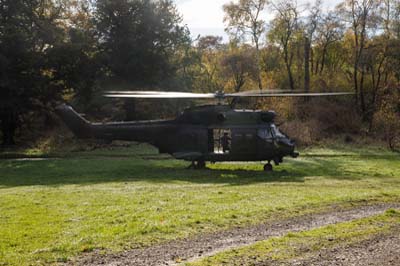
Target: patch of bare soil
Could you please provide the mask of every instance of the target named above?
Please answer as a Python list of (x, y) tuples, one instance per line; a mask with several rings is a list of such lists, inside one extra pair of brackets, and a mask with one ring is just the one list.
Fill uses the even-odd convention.
[(220, 232), (200, 235), (193, 238), (177, 240), (152, 246), (147, 248), (131, 250), (123, 253), (111, 255), (101, 255), (95, 252), (84, 256), (75, 261), (68, 263), (71, 265), (110, 265), (114, 266), (121, 265), (149, 266), (158, 265), (175, 265), (179, 262), (191, 261), (215, 254), (222, 251), (252, 244), (258, 241), (265, 240), (271, 237), (282, 236), (290, 232), (296, 232), (309, 230), (327, 225), (339, 223), (367, 217), (383, 213), (390, 208), (398, 208), (400, 205), (396, 204), (376, 204), (378, 205), (359, 206), (353, 209), (333, 208), (329, 211), (322, 213), (314, 214), (310, 214), (299, 217), (278, 221), (269, 222), (244, 228), (236, 228)]
[[(327, 250), (323, 250), (309, 258), (296, 260), (286, 263), (281, 263), (278, 265), (309, 266), (311, 265), (316, 266), (368, 266), (400, 266), (400, 227), (395, 227), (389, 234), (379, 235), (371, 239), (363, 241), (359, 243), (342, 247)], [(272, 265), (267, 263), (264, 265)]]

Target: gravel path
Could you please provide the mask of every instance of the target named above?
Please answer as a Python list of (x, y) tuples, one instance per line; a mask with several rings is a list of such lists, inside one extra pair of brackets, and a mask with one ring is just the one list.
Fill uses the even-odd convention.
[[(309, 258), (292, 261), (284, 264), (280, 263), (279, 265), (307, 266), (313, 265), (314, 266), (368, 266), (400, 266), (400, 226), (392, 230), (389, 234), (383, 235), (379, 235), (369, 240), (363, 241), (359, 243), (329, 250), (323, 250)], [(263, 265), (272, 265), (267, 263)]]
[[(141, 249), (130, 250), (123, 253), (111, 255), (100, 255), (95, 252), (78, 259), (77, 261), (70, 262), (70, 265), (110, 265), (114, 266), (121, 265), (149, 266), (158, 265), (176, 265), (176, 261), (192, 261), (204, 257), (209, 256), (228, 249), (249, 245), (262, 240), (277, 236), (282, 236), (290, 232), (295, 232), (309, 230), (327, 225), (339, 223), (367, 217), (380, 214), (390, 208), (398, 208), (400, 205), (390, 204), (377, 204), (379, 205), (361, 206), (351, 209), (333, 208), (331, 211), (317, 214), (307, 215), (300, 217), (284, 220), (271, 222), (245, 228), (236, 228), (212, 234), (205, 234), (193, 238), (173, 241)], [(313, 263), (302, 264), (299, 260), (300, 265), (314, 265)], [(335, 265), (337, 264), (316, 264), (315, 265)], [(351, 264), (342, 264), (345, 265), (353, 265)]]

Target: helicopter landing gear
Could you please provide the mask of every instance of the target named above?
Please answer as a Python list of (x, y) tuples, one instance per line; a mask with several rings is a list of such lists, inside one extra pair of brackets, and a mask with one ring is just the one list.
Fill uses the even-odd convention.
[(205, 161), (198, 161), (197, 164), (197, 168), (195, 169), (205, 169), (206, 168), (206, 164)]
[(264, 165), (264, 171), (267, 172), (272, 172), (273, 171), (273, 167), (271, 163), (269, 161), (268, 163)]
[(206, 168), (206, 164), (205, 161), (201, 160), (199, 161), (192, 161), (191, 165), (186, 169), (204, 169)]

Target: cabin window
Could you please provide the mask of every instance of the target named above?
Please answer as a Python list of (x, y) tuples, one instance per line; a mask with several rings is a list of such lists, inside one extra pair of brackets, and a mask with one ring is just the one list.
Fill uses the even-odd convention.
[[(209, 132), (209, 152), (224, 154), (230, 153), (232, 140), (231, 138), (232, 134), (230, 129), (210, 129)], [(213, 150), (210, 149), (213, 147)]]

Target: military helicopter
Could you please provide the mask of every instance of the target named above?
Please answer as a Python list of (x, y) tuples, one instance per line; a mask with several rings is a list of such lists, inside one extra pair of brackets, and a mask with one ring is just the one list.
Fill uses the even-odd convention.
[[(57, 107), (56, 111), (66, 124), (78, 138), (89, 139), (122, 140), (148, 143), (158, 148), (160, 153), (167, 153), (176, 158), (192, 162), (190, 168), (199, 169), (205, 168), (206, 162), (239, 161), (268, 161), (264, 166), (265, 171), (273, 171), (272, 161), (277, 165), (283, 162), (284, 157), (289, 156), (295, 158), (300, 155), (295, 150), (295, 142), (277, 128), (274, 122), (276, 115), (275, 111), (247, 110), (234, 110), (234, 104), (239, 98), (246, 97), (304, 97), (335, 96), (351, 94), (343, 92), (323, 93), (315, 93), (293, 92), (281, 90), (269, 90), (267, 91), (255, 91), (235, 93), (226, 93), (222, 92), (208, 93), (171, 92), (149, 91), (108, 91), (104, 96), (114, 98), (181, 99), (217, 99), (220, 103), (213, 105), (204, 105), (185, 109), (176, 119), (168, 120), (100, 123), (91, 123), (81, 116), (69, 106), (64, 104)], [(230, 105), (222, 104), (223, 99), (233, 99)]]

